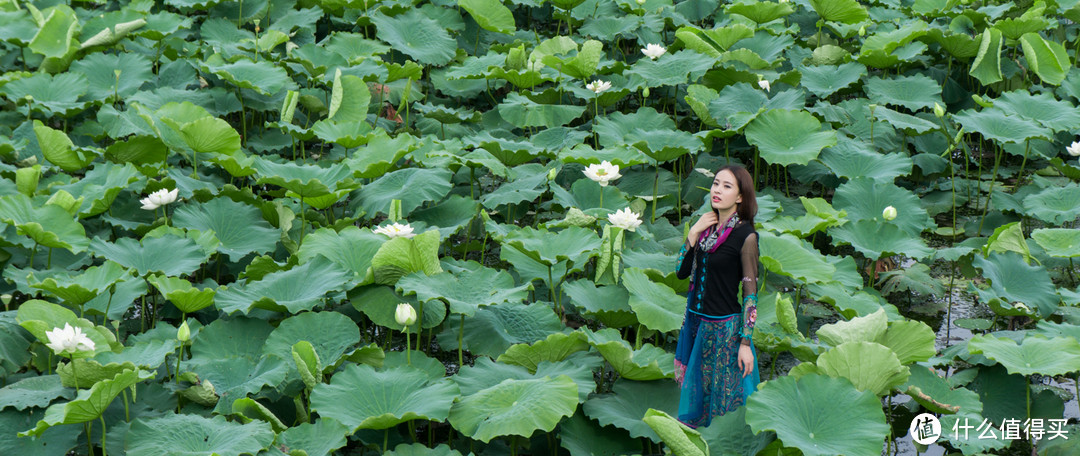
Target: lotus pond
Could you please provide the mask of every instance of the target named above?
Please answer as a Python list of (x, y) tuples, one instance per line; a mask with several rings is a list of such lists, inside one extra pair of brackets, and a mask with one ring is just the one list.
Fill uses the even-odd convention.
[[(0, 393), (0, 454), (5, 455), (596, 455), (874, 455), (895, 453), (914, 415), (930, 412), (940, 419), (942, 436), (926, 450), (936, 454), (1079, 454), (1080, 431), (1074, 410), (1080, 364), (1080, 296), (1074, 259), (1079, 257), (1080, 134), (1080, 5), (1077, 1), (833, 0), (754, 1), (684, 0), (93, 0), (75, 2), (0, 0)], [(688, 287), (672, 270), (685, 231), (702, 209), (713, 170), (731, 161), (751, 169), (759, 191), (758, 229), (763, 271), (756, 342), (764, 381), (746, 406), (697, 431), (678, 426), (672, 360)], [(403, 302), (419, 317), (409, 325), (394, 317)], [(964, 328), (968, 337), (935, 336)]]

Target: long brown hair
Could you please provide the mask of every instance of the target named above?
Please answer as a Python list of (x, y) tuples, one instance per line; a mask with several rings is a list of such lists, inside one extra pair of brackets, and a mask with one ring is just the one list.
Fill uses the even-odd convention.
[(742, 201), (736, 205), (736, 211), (740, 219), (753, 224), (758, 208), (756, 200), (756, 193), (754, 188), (753, 179), (751, 175), (743, 166), (735, 164), (728, 164), (719, 168), (716, 172), (717, 175), (722, 171), (726, 170), (731, 172), (735, 178)]

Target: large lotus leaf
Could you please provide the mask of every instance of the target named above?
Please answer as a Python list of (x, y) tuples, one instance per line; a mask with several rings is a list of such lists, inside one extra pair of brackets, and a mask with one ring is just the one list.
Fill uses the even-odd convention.
[(887, 330), (888, 318), (884, 310), (880, 309), (864, 317), (857, 317), (847, 321), (840, 321), (821, 326), (816, 333), (820, 340), (834, 347), (849, 342), (875, 342), (880, 340)]
[(266, 160), (256, 158), (254, 166), (260, 176), (256, 183), (277, 185), (305, 198), (314, 197), (330, 194), (338, 189), (338, 183), (350, 176), (350, 168), (338, 164), (325, 168), (320, 166), (296, 164), (291, 162), (285, 163), (276, 163)]
[[(341, 357), (345, 355), (350, 347), (360, 344), (360, 332), (355, 322), (340, 312), (306, 312), (285, 319), (271, 332), (263, 348), (263, 353), (275, 355), (284, 359), (290, 359), (293, 345), (300, 341), (310, 342), (323, 366), (334, 366)], [(318, 331), (311, 330), (318, 327)]]
[(504, 302), (523, 302), (528, 296), (532, 284), (526, 284), (515, 287), (513, 279), (507, 272), (484, 267), (473, 269), (466, 269), (456, 273), (443, 272), (430, 276), (419, 273), (415, 273), (404, 276), (396, 284), (403, 294), (410, 295), (414, 293), (421, 302), (440, 299), (448, 303), (450, 312), (470, 316), (474, 315), (477, 309), (483, 306), (498, 304)]
[(340, 67), (335, 74), (328, 114), (328, 118), (340, 123), (366, 124), (367, 115), (371, 97), (370, 90), (362, 78), (351, 75), (342, 76)]
[(696, 80), (714, 65), (714, 60), (704, 58), (696, 52), (680, 51), (672, 54), (666, 54), (655, 60), (649, 59), (638, 59), (624, 74), (631, 77), (631, 83), (641, 79), (640, 84), (646, 87), (659, 87), (667, 85), (676, 86), (682, 84), (686, 84), (688, 80)]
[(32, 76), (12, 81), (0, 86), (0, 90), (13, 102), (24, 101), (28, 95), (32, 100), (32, 108), (44, 108), (45, 112), (51, 116), (56, 114), (64, 116), (75, 114), (84, 108), (85, 103), (77, 100), (87, 91), (88, 83), (86, 79), (82, 74), (71, 72), (60, 73), (54, 76), (44, 72), (39, 72)]
[(210, 382), (213, 386), (213, 392), (219, 397), (213, 412), (220, 414), (232, 413), (232, 405), (235, 400), (260, 392), (264, 387), (281, 385), (286, 379), (291, 363), (286, 363), (283, 359), (273, 355), (266, 355), (256, 358), (231, 355), (214, 358), (194, 357), (181, 363), (181, 369), (186, 372), (194, 372), (200, 380)]
[(743, 24), (732, 24), (734, 25), (706, 30), (691, 26), (680, 27), (676, 32), (676, 38), (684, 44), (686, 48), (713, 58), (718, 58), (729, 48), (740, 40), (751, 37), (754, 33), (753, 29)]
[(467, 227), (476, 217), (480, 210), (480, 204), (475, 200), (467, 196), (457, 195), (451, 195), (446, 199), (434, 206), (417, 210), (411, 213), (409, 218), (414, 221), (423, 222), (430, 227), (437, 227), (441, 237), (448, 238), (462, 229)]
[(682, 326), (685, 307), (685, 298), (679, 296), (669, 286), (651, 281), (643, 269), (635, 268), (627, 268), (623, 273), (622, 282), (630, 294), (628, 303), (636, 315), (640, 324), (651, 330), (666, 332), (677, 330)]
[(883, 106), (878, 106), (874, 111), (875, 120), (885, 121), (894, 128), (903, 130), (909, 134), (921, 135), (933, 130), (940, 129), (940, 124), (915, 116), (896, 111)]
[(1053, 85), (1059, 85), (1065, 78), (1071, 67), (1070, 60), (1064, 46), (1058, 42), (1044, 39), (1038, 33), (1030, 32), (1020, 36), (1020, 42), (1029, 67), (1036, 73), (1043, 82)]
[(439, 201), (446, 197), (452, 186), (450, 182), (452, 174), (446, 169), (406, 168), (385, 175), (360, 189), (352, 205), (354, 210), (361, 209), (371, 216), (381, 213), (385, 214), (389, 213), (392, 200), (401, 200), (402, 215), (407, 215), (426, 202)]
[(312, 423), (302, 423), (298, 426), (292, 427), (278, 434), (274, 441), (276, 446), (284, 447), (293, 450), (302, 450), (309, 456), (329, 456), (336, 450), (347, 445), (346, 435), (351, 431), (345, 426), (331, 418), (318, 418)]
[(237, 87), (250, 89), (262, 95), (271, 96), (290, 90), (295, 89), (296, 85), (289, 77), (287, 71), (268, 60), (262, 60), (255, 62), (245, 59), (240, 59), (236, 62), (210, 66), (205, 69)]
[(822, 149), (836, 144), (836, 131), (830, 130), (822, 131), (820, 122), (810, 113), (800, 110), (773, 109), (754, 118), (746, 127), (747, 141), (759, 149), (762, 157), (769, 163), (782, 165), (797, 164), (804, 165), (818, 156)]
[(205, 117), (178, 126), (180, 136), (186, 145), (195, 152), (212, 153), (219, 153), (225, 155), (234, 155), (242, 151), (240, 134), (227, 122), (221, 118)]
[(850, 180), (837, 188), (833, 202), (834, 207), (847, 211), (849, 221), (863, 220), (882, 221), (882, 211), (889, 206), (895, 207), (898, 216), (889, 222), (912, 236), (917, 236), (924, 230), (935, 224), (921, 204), (918, 197), (909, 190), (900, 187), (890, 182), (883, 182), (861, 177)]
[[(316, 385), (311, 394), (311, 408), (323, 417), (333, 418), (354, 431), (361, 429), (385, 429), (416, 419), (439, 421), (446, 419), (450, 413), (451, 406), (459, 392), (457, 385), (447, 379), (434, 380), (421, 370), (407, 366), (402, 366), (379, 371), (368, 365), (348, 365), (333, 376), (330, 383)], [(576, 384), (574, 393), (576, 405)]]
[(356, 150), (343, 162), (353, 171), (354, 177), (367, 178), (378, 178), (384, 174), (399, 160), (411, 151), (417, 148), (418, 144), (414, 137), (408, 134), (399, 134), (392, 139), (381, 130), (376, 129), (365, 147)]
[[(58, 364), (56, 371), (60, 376), (63, 385), (70, 387), (80, 386), (85, 387), (106, 379), (110, 379), (126, 370), (135, 370), (136, 366), (130, 362), (116, 362), (103, 364), (94, 360), (75, 359), (71, 362)], [(164, 361), (164, 353), (161, 360)], [(72, 368), (77, 365), (77, 369)]]
[[(800, 84), (819, 98), (824, 98), (856, 82), (863, 76), (867, 74), (866, 66), (856, 62), (848, 62), (840, 65), (800, 66), (799, 71), (802, 76)], [(766, 2), (761, 2), (757, 4), (771, 4)]]
[(43, 375), (25, 378), (9, 384), (0, 389), (0, 410), (8, 407), (12, 407), (17, 410), (24, 410), (31, 407), (44, 408), (57, 398), (71, 399), (75, 392), (63, 386), (59, 375)]
[(584, 331), (591, 345), (598, 350), (619, 375), (631, 380), (647, 381), (674, 377), (674, 355), (650, 344), (643, 344), (642, 348), (635, 351), (627, 341), (622, 338), (618, 330), (611, 328), (606, 328), (595, 332), (587, 330)]
[(906, 384), (899, 389), (904, 391), (920, 404), (935, 413), (952, 414), (956, 413), (969, 414), (981, 414), (984, 405), (980, 402), (978, 394), (966, 388), (960, 387), (954, 388), (950, 386), (948, 382), (933, 371), (922, 365), (915, 364), (909, 366), (911, 374)]
[(811, 0), (810, 5), (818, 14), (823, 20), (828, 21), (839, 22), (847, 24), (855, 24), (863, 21), (868, 18), (868, 13), (865, 7), (855, 0)]
[(463, 434), (486, 443), (497, 436), (514, 435), (529, 437), (535, 430), (550, 431), (565, 417), (572, 415), (578, 407), (578, 386), (569, 376), (560, 375), (554, 378), (548, 377), (526, 380), (506, 380), (496, 385), (460, 399), (450, 411), (449, 422), (457, 430)]
[(901, 364), (907, 365), (914, 362), (926, 362), (936, 354), (935, 344), (936, 336), (933, 330), (923, 322), (911, 320), (901, 320), (892, 322), (882, 338), (876, 341), (891, 349), (895, 353)]
[(393, 285), (402, 277), (412, 272), (422, 272), (427, 275), (434, 275), (442, 271), (438, 257), (440, 238), (437, 230), (430, 230), (411, 238), (399, 237), (391, 239), (380, 246), (371, 260), (371, 265), (375, 282), (380, 284)]
[(580, 279), (573, 282), (564, 283), (561, 288), (571, 300), (572, 304), (585, 313), (593, 316), (607, 327), (619, 328), (636, 323), (637, 319), (628, 304), (629, 294), (625, 287), (617, 286), (597, 286), (589, 279)]
[(307, 235), (297, 254), (301, 262), (308, 262), (317, 256), (322, 256), (349, 271), (353, 272), (357, 277), (362, 278), (366, 276), (371, 266), (371, 260), (379, 249), (386, 241), (384, 236), (372, 233), (370, 229), (361, 229), (354, 226), (347, 226), (339, 232), (329, 228), (321, 228)]
[(907, 367), (902, 365), (892, 350), (880, 344), (872, 342), (845, 342), (822, 354), (816, 359), (817, 371), (830, 376), (846, 378), (859, 390), (873, 393), (879, 397), (887, 395), (892, 389), (905, 383), (910, 373)]
[(337, 265), (321, 258), (317, 259), (285, 271), (271, 273), (258, 280), (239, 285), (235, 284), (222, 291), (218, 292), (215, 301), (218, 308), (227, 313), (241, 312), (245, 314), (256, 308), (281, 312), (296, 313), (311, 309), (322, 304), (327, 293), (345, 289), (351, 275)]
[(784, 445), (799, 448), (806, 456), (846, 454), (877, 454), (881, 451), (882, 443), (889, 431), (879, 398), (870, 392), (858, 391), (848, 380), (809, 373), (796, 380), (793, 376), (784, 376), (760, 385), (759, 390), (750, 396), (746, 408), (746, 420), (755, 433), (767, 430), (775, 431)]
[(142, 381), (153, 378), (154, 374), (150, 372), (138, 370), (126, 370), (109, 379), (98, 382), (89, 389), (81, 390), (75, 399), (69, 402), (53, 404), (47, 409), (43, 418), (37, 422), (35, 428), (19, 433), (20, 436), (33, 436), (40, 437), (44, 431), (51, 427), (63, 424), (83, 423), (99, 418), (112, 401), (124, 390)]
[(559, 434), (560, 446), (568, 451), (571, 456), (612, 456), (633, 455), (641, 453), (641, 442), (630, 437), (626, 431), (612, 427), (605, 426), (603, 427), (588, 418), (579, 410), (574, 416), (560, 423), (559, 428)]
[(985, 138), (1004, 143), (1021, 143), (1027, 140), (1039, 138), (1048, 139), (1052, 137), (1052, 133), (1050, 129), (1041, 126), (1032, 120), (1017, 116), (1009, 116), (1003, 110), (996, 108), (980, 110), (966, 109), (952, 116), (966, 131), (979, 133)]
[(837, 176), (852, 179), (862, 176), (879, 181), (892, 182), (898, 177), (907, 175), (911, 173), (913, 163), (912, 159), (903, 154), (881, 154), (873, 151), (865, 144), (851, 139), (843, 138), (836, 146), (824, 149), (819, 159), (834, 172)]
[(430, 328), (440, 325), (446, 318), (446, 306), (439, 303), (432, 303), (421, 306), (414, 299), (396, 294), (393, 287), (381, 285), (371, 285), (360, 288), (358, 292), (350, 293), (351, 305), (365, 314), (374, 324), (402, 332), (404, 327), (396, 322), (396, 308), (398, 304), (405, 303), (411, 305), (419, 316), (418, 321), (409, 328), (410, 333), (419, 333), (421, 328)]
[(525, 367), (529, 372), (535, 373), (539, 364), (543, 362), (558, 362), (577, 352), (588, 350), (590, 346), (581, 332), (574, 332), (570, 333), (553, 333), (545, 339), (537, 341), (531, 345), (526, 343), (512, 345), (502, 354), (497, 358), (497, 362)]
[(95, 157), (95, 153), (90, 153), (85, 149), (76, 147), (63, 131), (53, 129), (41, 123), (41, 121), (34, 120), (34, 132), (37, 138), (40, 149), (45, 159), (67, 172), (77, 172), (86, 167)]
[(422, 64), (440, 66), (447, 64), (454, 57), (457, 43), (438, 22), (426, 16), (418, 9), (409, 9), (406, 13), (391, 17), (380, 14), (376, 14), (371, 17), (371, 22), (376, 26), (378, 38), (389, 44), (395, 49), (415, 59)]
[(32, 273), (27, 279), (31, 287), (44, 290), (59, 298), (68, 304), (80, 306), (105, 292), (111, 286), (117, 282), (133, 278), (122, 266), (114, 262), (106, 261), (103, 265), (88, 268), (75, 275), (65, 272), (53, 275), (37, 282)]
[(96, 237), (90, 244), (90, 249), (95, 255), (115, 262), (125, 267), (136, 270), (141, 277), (155, 272), (170, 276), (179, 276), (190, 273), (198, 269), (210, 256), (192, 239), (171, 234), (158, 237), (146, 237), (141, 241), (127, 237), (118, 239), (114, 244)]
[(1046, 93), (1033, 94), (1026, 90), (1017, 90), (1004, 93), (998, 98), (994, 100), (994, 107), (1001, 109), (1010, 115), (1017, 115), (1026, 119), (1033, 120), (1054, 131), (1068, 131), (1080, 128), (1080, 114), (1070, 101), (1056, 99), (1053, 95)]
[(236, 261), (253, 252), (259, 254), (272, 251), (280, 238), (280, 232), (263, 219), (261, 211), (253, 206), (237, 202), (222, 196), (200, 204), (188, 204), (176, 209), (173, 215), (173, 222), (177, 227), (205, 231), (212, 230), (221, 243), (218, 250), (228, 256), (232, 261)]
[[(560, 330), (563, 326), (558, 317), (549, 305), (544, 303), (536, 303), (528, 305), (510, 302), (480, 308), (475, 315), (464, 319), (465, 330), (463, 340), (464, 348), (476, 355), (497, 357), (506, 351), (512, 345), (522, 343), (532, 343), (546, 338), (551, 334)], [(459, 319), (454, 318), (449, 320), (443, 332), (438, 335), (439, 345), (448, 350), (456, 350), (458, 346), (457, 341), (460, 325)]]
[(151, 61), (145, 56), (135, 53), (119, 53), (115, 54), (96, 53), (85, 56), (72, 64), (70, 70), (85, 75), (90, 88), (86, 94), (87, 98), (94, 100), (107, 100), (114, 96), (124, 99), (135, 94), (144, 82), (151, 79), (153, 75)]
[(791, 5), (784, 3), (778, 3), (751, 1), (740, 1), (731, 3), (726, 5), (725, 9), (728, 14), (735, 14), (743, 16), (759, 24), (764, 24), (789, 15), (793, 13), (794, 9)]
[(693, 429), (678, 421), (665, 412), (649, 409), (642, 419), (662, 440), (676, 456), (705, 456), (710, 453), (708, 445), (697, 430)]
[(152, 275), (146, 278), (158, 291), (184, 313), (192, 313), (212, 305), (217, 289), (213, 288), (198, 288), (191, 284), (189, 280), (172, 277), (168, 277), (157, 275)]
[(401, 443), (391, 450), (385, 453), (385, 456), (463, 456), (460, 452), (451, 448), (445, 444), (439, 444), (434, 448), (430, 448), (420, 443), (415, 443), (409, 444)]
[(514, 249), (545, 265), (551, 266), (563, 260), (568, 260), (575, 265), (581, 265), (591, 257), (599, 252), (601, 241), (594, 231), (579, 227), (570, 227), (557, 232), (549, 231), (545, 229), (538, 230), (527, 227), (522, 229), (511, 231), (503, 240), (503, 245)]
[(1080, 185), (1072, 182), (1062, 187), (1051, 186), (1038, 193), (1025, 197), (1023, 201), (1024, 207), (1028, 213), (1043, 221), (1057, 225), (1061, 225), (1076, 218), (1076, 208), (1080, 206)]
[(596, 388), (596, 382), (594, 378), (594, 370), (598, 368), (603, 364), (603, 360), (598, 356), (582, 353), (558, 362), (541, 362), (535, 372), (531, 372), (524, 367), (493, 362), (488, 358), (479, 356), (473, 366), (465, 366), (452, 378), (458, 385), (463, 396), (468, 396), (495, 386), (508, 379), (519, 380), (537, 379), (565, 375), (571, 378), (578, 386), (578, 394), (579, 402), (584, 402)]
[(111, 350), (116, 341), (115, 335), (103, 326), (97, 326), (89, 320), (77, 317), (74, 312), (67, 308), (54, 303), (34, 299), (22, 303), (17, 310), (16, 319), (17, 323), (25, 329), (42, 343), (46, 343), (49, 339), (45, 332), (58, 328), (63, 328), (67, 324), (81, 329), (83, 333), (94, 342), (94, 352), (77, 352), (72, 357), (81, 358), (90, 357), (97, 353)]
[(975, 255), (972, 265), (982, 270), (984, 276), (991, 284), (990, 290), (979, 292), (980, 298), (985, 302), (996, 299), (1008, 304), (1019, 302), (1032, 309), (1037, 309), (1041, 318), (1048, 318), (1058, 307), (1061, 298), (1054, 292), (1055, 288), (1046, 269), (1040, 265), (1028, 265), (1020, 254), (1013, 252), (991, 252), (987, 258)]
[(109, 210), (116, 197), (123, 191), (128, 190), (128, 186), (140, 179), (141, 175), (134, 165), (127, 163), (122, 165), (114, 163), (97, 163), (80, 179), (70, 184), (58, 187), (57, 190), (64, 190), (73, 195), (79, 195), (83, 200), (79, 208), (79, 217), (84, 218), (101, 214)]
[(1052, 257), (1069, 258), (1080, 257), (1080, 230), (1063, 228), (1045, 228), (1041, 229), (1037, 229), (1031, 232), (1032, 239)]
[(1010, 338), (994, 336), (990, 334), (980, 334), (968, 341), (968, 350), (973, 354), (982, 354), (989, 358), (1002, 364), (1012, 374), (1028, 375), (1037, 374), (1053, 376), (1074, 373), (1080, 370), (1080, 344), (1075, 338), (1063, 337), (1048, 338), (1038, 335), (1027, 337), (1019, 344)]
[(67, 249), (75, 253), (81, 252), (89, 246), (90, 241), (86, 236), (84, 227), (59, 205), (46, 204), (36, 208), (30, 198), (20, 193), (14, 193), (0, 198), (0, 220), (17, 228), (17, 233), (29, 237), (36, 243), (46, 247)]
[(486, 30), (501, 33), (513, 34), (516, 30), (513, 14), (510, 9), (497, 0), (459, 0), (458, 4), (467, 11), (476, 21), (478, 25)]
[(270, 446), (276, 436), (268, 423), (259, 421), (243, 424), (228, 421), (223, 415), (207, 418), (192, 414), (171, 414), (159, 418), (135, 419), (125, 437), (125, 445), (127, 456), (158, 456), (166, 454), (213, 454), (223, 456), (239, 456), (243, 454), (256, 454)]
[(760, 452), (772, 442), (776, 440), (775, 434), (771, 432), (766, 432), (755, 434), (745, 420), (746, 406), (741, 406), (721, 416), (713, 417), (712, 422), (709, 426), (697, 429), (704, 441), (708, 444), (711, 456), (723, 456), (733, 454), (756, 454)]
[(16, 437), (14, 430), (26, 429), (38, 422), (44, 415), (44, 409), (32, 410), (28, 412), (22, 412), (11, 409), (6, 410), (0, 409), (0, 428), (5, 429), (5, 435), (0, 440), (0, 454), (26, 456), (64, 456), (75, 447), (80, 437), (79, 432), (73, 432), (67, 427), (57, 427), (46, 430), (37, 438)]
[(777, 236), (768, 232), (757, 232), (760, 251), (760, 260), (767, 270), (790, 277), (811, 282), (830, 282), (836, 269), (822, 254), (788, 233)]
[(829, 232), (839, 243), (852, 245), (855, 249), (871, 260), (876, 260), (883, 257), (901, 254), (916, 259), (921, 259), (930, 256), (933, 252), (920, 237), (912, 236), (889, 222), (879, 222), (864, 219), (838, 227), (831, 228)]
[(669, 413), (677, 413), (680, 391), (678, 384), (667, 381), (656, 381), (640, 382), (621, 378), (614, 383), (611, 393), (593, 396), (582, 407), (587, 416), (596, 420), (602, 425), (611, 425), (627, 430), (632, 437), (645, 437), (655, 442), (660, 443), (660, 437), (647, 425), (641, 419), (649, 409), (656, 409)]
[(262, 348), (268, 336), (274, 328), (264, 320), (244, 318), (220, 318), (202, 328), (194, 339), (191, 348), (192, 359), (201, 358), (208, 360), (226, 357), (239, 357), (258, 358), (262, 353)]
[(921, 74), (912, 76), (901, 76), (889, 79), (884, 79), (877, 77), (869, 78), (864, 87), (869, 98), (877, 103), (904, 107), (913, 111), (933, 107), (935, 103), (942, 103), (941, 94), (941, 86), (929, 77)]
[(581, 116), (585, 110), (585, 106), (553, 104), (543, 104), (535, 102), (525, 96), (515, 93), (510, 93), (498, 107), (498, 112), (503, 119), (519, 128), (536, 127), (542, 127), (551, 128), (565, 125)]

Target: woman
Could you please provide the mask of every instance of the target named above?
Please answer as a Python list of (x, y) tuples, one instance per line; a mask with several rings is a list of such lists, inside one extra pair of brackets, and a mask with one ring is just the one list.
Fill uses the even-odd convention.
[[(708, 426), (713, 418), (742, 406), (759, 381), (756, 358), (752, 343), (753, 328), (756, 320), (758, 253), (758, 243), (753, 221), (757, 208), (752, 178), (745, 168), (737, 165), (726, 165), (715, 174), (710, 193), (712, 210), (705, 214), (690, 228), (687, 240), (680, 253), (677, 275), (680, 279), (691, 277), (686, 313), (676, 352), (675, 375), (681, 389), (678, 419), (691, 427)], [(742, 288), (742, 300), (738, 299), (740, 284)]]

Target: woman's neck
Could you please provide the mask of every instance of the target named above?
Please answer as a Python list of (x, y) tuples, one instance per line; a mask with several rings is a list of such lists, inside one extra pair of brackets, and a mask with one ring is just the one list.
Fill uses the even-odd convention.
[(737, 208), (733, 207), (725, 211), (717, 211), (718, 217), (718, 223), (721, 225), (726, 224), (727, 220), (736, 213), (736, 209)]

